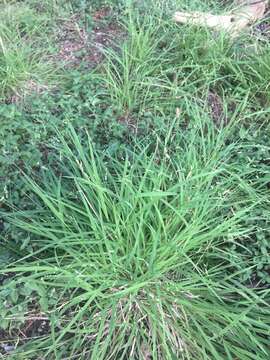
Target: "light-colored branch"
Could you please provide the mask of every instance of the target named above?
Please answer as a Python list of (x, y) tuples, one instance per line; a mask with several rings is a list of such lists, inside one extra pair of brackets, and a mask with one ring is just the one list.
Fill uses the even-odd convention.
[(232, 25), (232, 15), (214, 15), (210, 13), (192, 12), (193, 13), (181, 12), (176, 12), (174, 16), (174, 20), (179, 23), (185, 24), (186, 23), (190, 23), (194, 25), (203, 26), (210, 27), (208, 28), (225, 29), (229, 29)]
[(268, 1), (264, 0), (264, 1), (252, 3), (249, 5), (244, 5), (239, 7), (235, 10), (229, 13), (222, 15), (215, 15), (210, 13), (196, 12), (176, 12), (174, 15), (174, 21), (178, 22), (183, 24), (188, 23), (199, 26), (205, 26), (212, 29), (228, 31), (233, 37), (239, 34), (239, 32), (249, 25), (253, 23), (262, 18), (265, 12)]

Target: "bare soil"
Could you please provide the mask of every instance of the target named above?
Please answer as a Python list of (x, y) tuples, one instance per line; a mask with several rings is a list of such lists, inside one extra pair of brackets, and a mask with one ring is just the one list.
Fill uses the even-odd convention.
[(103, 8), (93, 14), (94, 25), (90, 32), (85, 29), (78, 26), (79, 20), (78, 16), (74, 16), (70, 20), (63, 23), (59, 30), (58, 39), (57, 39), (59, 50), (58, 54), (56, 56), (56, 60), (59, 61), (64, 62), (65, 66), (70, 67), (77, 67), (82, 64), (87, 68), (93, 68), (100, 64), (104, 59), (104, 50), (110, 47), (114, 47), (116, 43), (120, 41), (125, 35), (123, 29), (116, 22), (108, 21), (104, 21), (110, 14), (110, 8)]
[(41, 315), (33, 315), (28, 317), (18, 330), (9, 332), (8, 330), (6, 331), (0, 330), (0, 355), (8, 355), (12, 353), (18, 346), (22, 345), (34, 337), (38, 337), (47, 335), (50, 331), (50, 325), (49, 320), (45, 317)]
[(210, 111), (210, 115), (216, 125), (226, 124), (227, 122), (227, 117), (226, 117), (224, 112), (223, 101), (221, 97), (215, 92), (210, 91), (208, 95), (207, 101), (208, 107)]

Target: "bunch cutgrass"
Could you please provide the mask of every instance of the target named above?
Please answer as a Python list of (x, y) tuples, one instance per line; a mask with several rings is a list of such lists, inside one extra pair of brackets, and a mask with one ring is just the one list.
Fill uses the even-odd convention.
[[(32, 211), (16, 211), (8, 217), (10, 221), (30, 236), (31, 251), (20, 260), (0, 272), (14, 276), (12, 282), (32, 289), (36, 295), (31, 300), (48, 318), (50, 326), (48, 333), (34, 338), (17, 348), (17, 353), (29, 359), (41, 356), (47, 359), (79, 358), (104, 359), (255, 359), (267, 359), (270, 355), (267, 338), (270, 330), (269, 291), (261, 288), (249, 288), (239, 282), (239, 273), (232, 270), (226, 250), (226, 243), (248, 236), (252, 229), (242, 225), (252, 208), (264, 200), (248, 180), (250, 170), (241, 169), (231, 162), (231, 154), (242, 149), (239, 143), (224, 147), (224, 132), (217, 133), (210, 124), (198, 120), (198, 124), (181, 136), (179, 152), (168, 157), (166, 149), (174, 130), (172, 126), (165, 141), (149, 156), (147, 148), (133, 153), (126, 153), (122, 159), (111, 158), (103, 153), (95, 153), (90, 136), (83, 145), (71, 126), (68, 138), (61, 137), (60, 173), (51, 168), (47, 171), (42, 186), (28, 178), (29, 185), (39, 200), (39, 209)], [(55, 304), (50, 305), (50, 296), (57, 293)]]

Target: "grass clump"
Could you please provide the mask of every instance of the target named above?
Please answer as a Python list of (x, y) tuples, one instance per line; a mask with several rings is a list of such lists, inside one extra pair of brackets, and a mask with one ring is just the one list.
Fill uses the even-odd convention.
[(26, 47), (22, 47), (17, 44), (15, 38), (15, 43), (11, 44), (7, 37), (6, 40), (2, 36), (0, 47), (0, 81), (1, 83), (0, 100), (13, 101), (9, 99), (13, 99), (20, 98), (34, 91), (38, 93), (43, 89), (48, 87), (41, 82), (50, 73), (51, 69), (45, 65), (40, 61), (39, 54), (37, 54), (33, 57), (30, 49)]
[[(83, 144), (71, 126), (67, 139), (61, 138), (61, 165), (56, 174), (51, 167), (46, 173), (41, 186), (29, 179), (29, 185), (39, 199), (36, 210), (15, 212), (9, 216), (9, 221), (28, 234), (28, 239), (22, 246), (24, 257), (0, 271), (2, 275), (12, 275), (1, 288), (1, 296), (9, 290), (8, 310), (12, 312), (12, 297), (18, 304), (18, 298), (29, 309), (23, 315), (21, 326), (35, 313), (43, 314), (48, 325), (46, 332), (18, 346), (14, 353), (31, 359), (40, 356), (53, 359), (67, 357), (110, 359), (144, 359), (148, 357), (155, 359), (221, 359), (228, 358), (255, 359), (267, 359), (270, 355), (266, 340), (269, 329), (269, 291), (259, 287), (252, 289), (241, 284), (238, 271), (233, 270), (225, 244), (248, 236), (254, 226), (241, 225), (252, 209), (264, 200), (263, 193), (255, 191), (248, 181), (250, 172), (231, 163), (231, 154), (240, 149), (240, 145), (234, 144), (224, 148), (224, 134), (217, 134), (209, 123), (198, 121), (197, 125), (181, 136), (178, 153), (168, 158), (166, 147), (173, 133), (173, 126), (164, 143), (156, 146), (155, 152), (149, 155), (147, 150), (126, 153), (122, 159), (95, 152), (89, 140)], [(16, 321), (14, 314), (5, 317)], [(6, 326), (14, 332), (10, 321)]]
[(49, 50), (49, 33), (50, 21), (44, 14), (40, 14), (26, 4), (12, 4), (10, 5), (0, 5), (0, 84), (1, 88), (0, 95), (0, 101), (10, 101), (12, 97), (20, 98), (27, 94), (34, 92), (39, 92), (46, 87), (52, 80), (53, 67), (49, 64), (48, 58)]

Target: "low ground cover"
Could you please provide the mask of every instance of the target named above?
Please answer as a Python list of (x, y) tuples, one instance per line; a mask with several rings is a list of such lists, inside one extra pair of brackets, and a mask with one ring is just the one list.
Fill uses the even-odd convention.
[(120, 359), (268, 359), (270, 275), (269, 250), (269, 173), (270, 146), (269, 105), (269, 42), (266, 19), (251, 31), (232, 41), (224, 34), (214, 34), (200, 28), (175, 25), (171, 19), (172, 12), (178, 8), (222, 11), (228, 4), (212, 1), (123, 2), (55, 1), (38, 2), (28, 1), (1, 3), (0, 49), (1, 115), (0, 235), (0, 315), (1, 357), (13, 359), (62, 358)]

